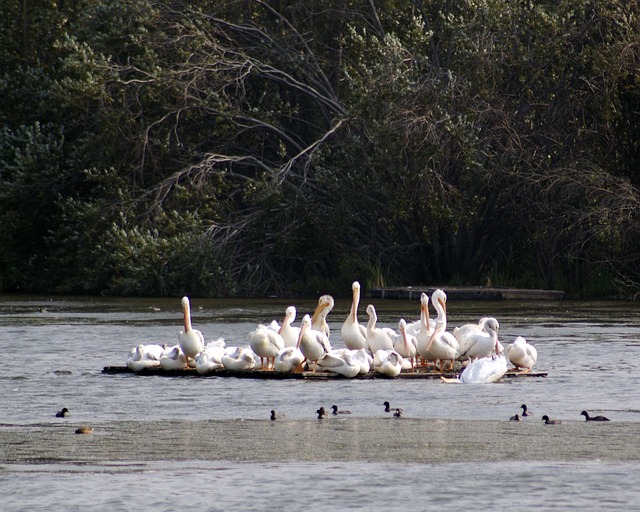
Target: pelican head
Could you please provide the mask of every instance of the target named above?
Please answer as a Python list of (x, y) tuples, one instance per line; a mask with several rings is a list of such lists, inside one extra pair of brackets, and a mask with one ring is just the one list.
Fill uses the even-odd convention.
[(433, 292), (431, 299), (433, 303), (437, 301), (442, 307), (446, 315), (446, 305), (447, 297), (445, 293), (442, 289), (438, 289)]
[(333, 297), (330, 295), (323, 295), (318, 299), (318, 304), (313, 314), (312, 322), (314, 325), (319, 317), (326, 316), (333, 308), (335, 303)]

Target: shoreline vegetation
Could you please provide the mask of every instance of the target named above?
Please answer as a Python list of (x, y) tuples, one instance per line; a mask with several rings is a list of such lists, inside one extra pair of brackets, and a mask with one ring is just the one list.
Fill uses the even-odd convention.
[(367, 289), (420, 284), (562, 290), (574, 298), (639, 297), (640, 271), (640, 4), (626, 0), (537, 2), (409, 0), (356, 3), (303, 1), (283, 2), (223, 0), (174, 3), (90, 0), (33, 4), (9, 0), (0, 5), (4, 27), (0, 40), (0, 293), (42, 293), (66, 295), (236, 297), (309, 296), (320, 290), (337, 295), (356, 279)]

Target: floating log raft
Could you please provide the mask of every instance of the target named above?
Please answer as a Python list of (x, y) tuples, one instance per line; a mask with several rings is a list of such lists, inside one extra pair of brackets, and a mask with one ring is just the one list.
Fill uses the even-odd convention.
[[(274, 380), (299, 379), (304, 380), (324, 380), (345, 379), (347, 378), (335, 373), (306, 371), (294, 373), (281, 373), (270, 370), (216, 370), (206, 374), (200, 374), (194, 369), (172, 370), (165, 370), (159, 367), (146, 369), (136, 372), (125, 366), (109, 366), (103, 368), (102, 373), (109, 374), (129, 374), (143, 376), (188, 377), (229, 377)], [(419, 369), (414, 372), (406, 371), (401, 372), (395, 379), (438, 379), (442, 377), (450, 379), (459, 378), (459, 372), (446, 372), (442, 373), (432, 370)], [(520, 372), (510, 369), (503, 378), (547, 377), (548, 372)], [(362, 380), (373, 379), (392, 379), (378, 372), (370, 372), (363, 375), (359, 375), (353, 378)]]
[[(558, 290), (528, 289), (520, 289), (493, 287), (440, 287), (446, 292), (449, 299), (464, 300), (564, 300), (565, 291)], [(371, 298), (378, 299), (394, 299), (419, 300), (422, 293), (426, 293), (430, 296), (438, 287), (410, 287), (394, 287), (374, 288), (369, 291)]]

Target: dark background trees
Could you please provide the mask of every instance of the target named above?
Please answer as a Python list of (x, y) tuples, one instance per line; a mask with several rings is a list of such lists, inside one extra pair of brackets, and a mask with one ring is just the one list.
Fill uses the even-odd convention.
[(601, 2), (424, 1), (334, 1), (264, 2), (259, 0), (158, 2), (136, 0), (53, 2), (6, 1), (0, 7), (7, 28), (0, 35), (0, 285), (5, 291), (169, 295), (265, 295), (348, 290), (353, 278), (366, 284), (483, 284), (562, 288), (574, 294), (599, 295), (637, 291), (640, 281), (639, 175), (640, 49), (639, 7), (620, 1)]

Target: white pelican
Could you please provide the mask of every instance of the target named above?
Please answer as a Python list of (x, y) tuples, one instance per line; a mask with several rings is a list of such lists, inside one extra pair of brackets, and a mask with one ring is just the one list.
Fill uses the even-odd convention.
[(212, 371), (221, 369), (224, 367), (221, 360), (225, 353), (225, 343), (223, 338), (219, 338), (218, 340), (209, 342), (205, 346), (203, 350), (197, 355), (195, 360), (196, 364), (196, 371), (200, 374), (206, 374)]
[(326, 320), (327, 316), (334, 307), (334, 298), (330, 295), (323, 295), (318, 299), (318, 304), (311, 319), (311, 324), (312, 328), (324, 334), (328, 339), (330, 335), (330, 330)]
[(285, 347), (277, 356), (274, 362), (274, 370), (279, 373), (286, 373), (293, 372), (296, 368), (302, 364), (305, 358), (301, 351), (297, 347), (293, 346), (294, 347)]
[[(437, 289), (432, 293), (431, 301), (437, 313), (437, 317), (435, 321), (435, 327), (428, 329), (429, 335), (427, 343), (425, 344), (424, 334), (420, 333), (420, 337), (418, 337), (418, 350), (421, 358), (425, 361), (436, 361), (440, 358), (431, 350), (433, 337), (439, 325), (442, 332), (446, 332), (447, 325), (446, 306), (447, 297), (445, 292), (441, 289)], [(448, 344), (452, 343), (448, 335), (444, 335), (444, 341)], [(428, 306), (426, 309), (426, 316), (428, 320)], [(426, 325), (431, 326), (430, 322)]]
[(367, 326), (367, 341), (370, 352), (374, 354), (379, 350), (393, 350), (394, 342), (395, 339), (398, 335), (392, 328), (380, 328), (376, 327), (377, 315), (375, 308), (372, 304), (369, 304), (366, 309), (369, 318)]
[(454, 361), (459, 358), (460, 355), (458, 351), (459, 345), (455, 337), (450, 333), (445, 331), (446, 322), (443, 324), (438, 323), (430, 338), (429, 344), (427, 348), (427, 357), (441, 360), (440, 372), (444, 371), (444, 361), (448, 360), (450, 361), (449, 370), (453, 370)]
[(495, 382), (503, 377), (507, 370), (506, 358), (502, 355), (477, 359), (469, 364), (464, 370), (460, 376), (461, 383), (490, 383)]
[[(407, 324), (407, 334), (413, 335), (417, 337), (423, 325), (423, 322), (426, 322), (427, 329), (427, 330), (431, 330), (435, 329), (436, 324), (435, 320), (429, 318), (429, 313), (428, 309), (429, 299), (426, 293), (422, 292), (420, 299), (420, 315), (418, 320), (412, 322)], [(424, 318), (426, 314), (426, 320)]]
[(184, 322), (184, 327), (185, 331), (179, 333), (179, 341), (180, 347), (185, 356), (185, 366), (188, 366), (188, 359), (190, 358), (194, 359), (199, 352), (204, 348), (204, 338), (202, 334), (199, 330), (192, 329), (190, 310), (190, 303), (188, 297), (182, 297), (182, 303)]
[(522, 336), (518, 336), (514, 342), (506, 347), (505, 351), (510, 361), (518, 370), (522, 369), (523, 372), (529, 372), (537, 360), (537, 351), (534, 346), (530, 345)]
[(255, 366), (254, 352), (250, 348), (242, 347), (234, 347), (227, 350), (221, 360), (222, 363), (225, 369), (230, 370), (252, 370)]
[(311, 319), (308, 314), (303, 317), (297, 346), (304, 355), (306, 360), (315, 362), (313, 370), (315, 372), (318, 361), (324, 357), (328, 353), (332, 350), (328, 337), (323, 333), (311, 328)]
[(359, 362), (360, 366), (360, 374), (366, 374), (370, 372), (373, 362), (373, 358), (367, 350), (363, 348), (355, 351), (354, 356)]
[(405, 319), (400, 319), (399, 324), (400, 336), (397, 337), (394, 343), (394, 350), (400, 354), (404, 358), (409, 360), (412, 371), (415, 371), (415, 360), (417, 352), (417, 341), (416, 337), (407, 333), (407, 325)]
[[(285, 348), (284, 340), (281, 335), (261, 324), (250, 334), (249, 341), (250, 347), (257, 356), (260, 357), (262, 369), (269, 369), (279, 352)], [(266, 367), (263, 360), (266, 359)]]
[(428, 359), (428, 349), (431, 335), (435, 330), (435, 321), (433, 326), (431, 326), (431, 321), (429, 318), (429, 311), (428, 307), (429, 303), (429, 299), (426, 293), (421, 293), (421, 304), (420, 323), (418, 331), (416, 335), (417, 343), (417, 353), (424, 362)]
[(347, 318), (344, 322), (341, 329), (341, 335), (347, 348), (357, 350), (364, 348), (367, 348), (366, 331), (366, 327), (358, 322), (357, 314), (360, 298), (360, 285), (358, 281), (352, 283), (352, 302), (350, 312)]
[(297, 312), (295, 306), (290, 306), (286, 308), (285, 315), (280, 328), (279, 333), (282, 337), (286, 347), (296, 347), (300, 332), (300, 328), (292, 326), (292, 324), (295, 320)]
[(140, 344), (132, 350), (129, 355), (126, 362), (126, 366), (130, 369), (136, 372), (140, 371), (146, 368), (160, 367), (160, 357), (164, 349), (162, 346), (155, 344), (150, 344), (146, 345)]
[(499, 323), (495, 318), (489, 317), (484, 323), (484, 331), (477, 331), (470, 334), (464, 340), (464, 345), (460, 347), (460, 359), (472, 359), (488, 357), (494, 354), (499, 354), (502, 352), (498, 337)]
[(431, 302), (436, 310), (437, 314), (437, 317), (435, 321), (436, 324), (442, 324), (446, 331), (447, 324), (446, 311), (446, 307), (447, 297), (445, 292), (441, 289), (436, 289), (433, 293), (431, 297)]
[[(495, 341), (493, 338), (492, 331), (498, 332), (499, 326), (497, 319), (490, 317), (482, 317), (477, 324), (466, 324), (454, 329), (454, 335), (459, 342), (461, 358), (464, 360), (472, 358), (488, 356), (494, 354)], [(502, 345), (498, 344), (500, 353), (502, 350)]]
[(169, 370), (184, 369), (187, 367), (187, 360), (185, 355), (179, 345), (177, 345), (165, 349), (160, 357), (160, 367), (165, 370)]
[(333, 351), (326, 354), (318, 361), (317, 366), (322, 370), (329, 372), (338, 374), (351, 379), (360, 373), (360, 362), (355, 358), (353, 353), (348, 349), (343, 350)]
[(463, 344), (463, 339), (475, 332), (484, 330), (484, 323), (491, 317), (483, 317), (476, 323), (468, 323), (454, 328), (453, 333), (458, 340), (460, 344)]
[(394, 350), (379, 350), (375, 352), (373, 362), (373, 367), (375, 371), (390, 377), (397, 377), (402, 370), (403, 360), (402, 356)]

